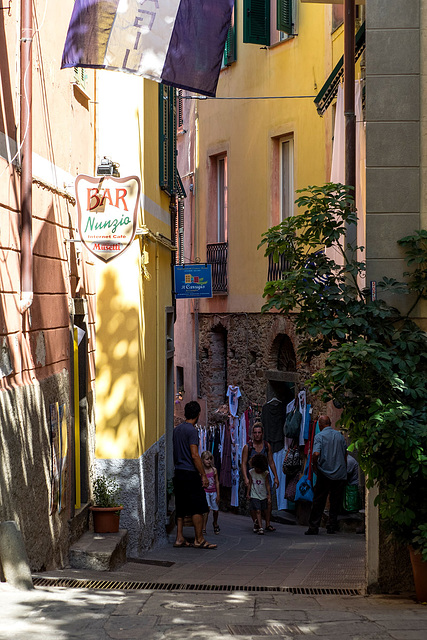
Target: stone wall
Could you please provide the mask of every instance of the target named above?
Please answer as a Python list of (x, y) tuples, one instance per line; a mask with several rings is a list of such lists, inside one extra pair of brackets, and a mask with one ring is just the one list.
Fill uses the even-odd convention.
[[(225, 403), (225, 392), (229, 384), (239, 385), (242, 395), (239, 406), (239, 411), (243, 411), (250, 405), (262, 406), (278, 386), (283, 382), (294, 383), (297, 390), (304, 388), (304, 384), (319, 363), (315, 359), (309, 365), (300, 361), (297, 355), (298, 340), (292, 321), (276, 314), (258, 314), (236, 313), (234, 314), (199, 314), (200, 389), (202, 397), (206, 398), (208, 410), (208, 420), (216, 409)], [(324, 405), (315, 401), (315, 411), (324, 410)]]
[(22, 533), (32, 570), (40, 570), (64, 566), (68, 558), (70, 505), (71, 492), (68, 482), (67, 487), (65, 507), (60, 514), (56, 510), (51, 516), (50, 511), (51, 490), (50, 485), (51, 461), (49, 405), (53, 403), (66, 404), (67, 423), (69, 427), (69, 374), (65, 371), (33, 385), (13, 388), (0, 392), (0, 420), (2, 427), (0, 431), (0, 521), (10, 520), (15, 521)]
[(138, 459), (96, 459), (96, 473), (105, 473), (116, 478), (122, 488), (121, 503), (124, 507), (120, 519), (120, 527), (128, 530), (127, 557), (140, 558), (143, 551), (166, 542), (166, 497), (165, 440), (163, 436), (158, 442), (151, 447)]

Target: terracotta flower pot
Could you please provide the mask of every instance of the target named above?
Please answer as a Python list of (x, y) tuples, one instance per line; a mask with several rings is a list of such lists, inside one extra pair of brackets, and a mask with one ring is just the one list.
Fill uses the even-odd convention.
[(122, 506), (114, 507), (101, 507), (93, 506), (89, 508), (93, 512), (94, 532), (97, 533), (117, 533), (119, 530), (120, 512), (123, 508)]
[(409, 546), (410, 555), (413, 572), (417, 601), (422, 602), (427, 602), (427, 562), (423, 561), (421, 553), (415, 553), (413, 547)]

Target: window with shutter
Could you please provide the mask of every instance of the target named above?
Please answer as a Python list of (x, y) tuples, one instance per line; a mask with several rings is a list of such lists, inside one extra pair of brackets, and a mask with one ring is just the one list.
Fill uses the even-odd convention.
[(176, 258), (177, 264), (184, 265), (184, 201), (179, 199), (178, 204), (178, 211), (177, 222), (178, 230), (177, 228), (178, 246), (178, 250)]
[(277, 30), (288, 34), (292, 34), (293, 27), (292, 4), (293, 0), (277, 0)]
[(236, 3), (235, 1), (232, 14), (231, 23), (228, 31), (227, 38), (225, 45), (223, 61), (223, 66), (227, 66), (230, 65), (237, 60), (237, 34), (236, 11)]
[(270, 0), (244, 0), (243, 5), (244, 14), (243, 19), (243, 42), (265, 45), (270, 45)]
[(293, 137), (282, 138), (279, 142), (280, 150), (279, 163), (280, 161), (280, 215), (282, 221), (293, 215), (295, 195), (294, 194), (294, 146)]
[(183, 113), (183, 90), (178, 88), (177, 93), (177, 125), (178, 131), (182, 131), (184, 122)]
[(176, 132), (177, 128), (176, 89), (162, 84), (159, 87), (159, 181), (160, 187), (170, 195), (176, 194), (176, 175), (177, 171), (176, 166)]

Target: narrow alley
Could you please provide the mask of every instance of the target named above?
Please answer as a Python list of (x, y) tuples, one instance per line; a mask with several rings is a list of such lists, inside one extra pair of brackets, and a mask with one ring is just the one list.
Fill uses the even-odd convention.
[[(168, 545), (146, 553), (142, 560), (128, 563), (115, 572), (78, 571), (67, 569), (39, 574), (40, 585), (30, 592), (17, 591), (0, 584), (2, 608), (0, 640), (82, 640), (218, 640), (226, 638), (249, 640), (272, 636), (288, 640), (305, 637), (333, 640), (423, 640), (427, 626), (427, 608), (419, 605), (410, 596), (363, 596), (364, 566), (364, 537), (354, 533), (322, 534), (314, 540), (305, 538), (302, 526), (276, 524), (276, 532), (263, 536), (253, 535), (249, 518), (220, 513), (220, 535), (207, 537), (218, 543), (218, 550), (174, 549), (171, 540)], [(62, 588), (49, 578), (61, 579)]]
[[(174, 548), (172, 544), (174, 537), (172, 533), (168, 544), (146, 552), (141, 560), (128, 562), (117, 570), (106, 575), (98, 572), (66, 569), (42, 573), (40, 577), (70, 577), (94, 580), (107, 579), (112, 582), (135, 581), (139, 582), (196, 585), (227, 585), (243, 587), (289, 587), (343, 589), (363, 590), (365, 575), (365, 537), (354, 533), (339, 533), (328, 536), (325, 531), (315, 539), (304, 536), (305, 527), (297, 525), (286, 525), (274, 523), (277, 531), (260, 536), (253, 534), (250, 518), (221, 512), (219, 520), (221, 533), (214, 537), (210, 520), (208, 524), (207, 539), (218, 544), (217, 550), (201, 550), (193, 548)], [(189, 540), (194, 533), (191, 528), (184, 528)]]

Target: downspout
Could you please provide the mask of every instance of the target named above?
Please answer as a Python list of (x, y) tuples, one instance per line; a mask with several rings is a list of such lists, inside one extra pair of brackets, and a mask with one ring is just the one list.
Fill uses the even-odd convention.
[[(173, 246), (177, 246), (177, 237), (176, 230), (177, 226), (178, 204), (178, 200), (177, 196), (172, 196), (170, 202), (171, 224), (171, 242)], [(172, 304), (174, 312), (174, 323), (176, 320), (177, 315), (176, 298), (175, 275), (174, 267), (177, 262), (176, 252), (171, 251), (171, 282), (172, 300)]]
[[(345, 181), (346, 185), (353, 187), (353, 196), (355, 202), (356, 196), (355, 188), (356, 186), (356, 126), (355, 103), (355, 0), (345, 0), (344, 11), (344, 104), (345, 126)], [(349, 258), (352, 259), (352, 251), (347, 248), (349, 244), (355, 247), (357, 239), (357, 230), (356, 225), (350, 225), (346, 224), (346, 252)]]
[(21, 29), (20, 52), (20, 138), (21, 160), (21, 183), (20, 188), (21, 210), (21, 298), (19, 308), (22, 314), (30, 307), (33, 301), (33, 273), (32, 264), (33, 260), (32, 233), (32, 47), (33, 33), (32, 4), (31, 0), (21, 0)]
[[(198, 221), (198, 185), (199, 163), (199, 122), (198, 101), (195, 101), (195, 152), (194, 175), (194, 187), (193, 191), (194, 205), (194, 226), (193, 249), (191, 256), (193, 261), (199, 260), (199, 240), (198, 236), (199, 232)], [(199, 299), (194, 299), (194, 323), (195, 345), (196, 375), (197, 398), (201, 398), (200, 362), (199, 327)]]

